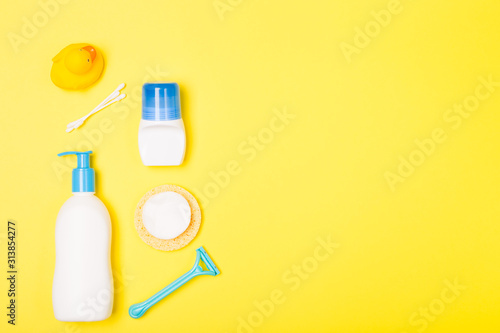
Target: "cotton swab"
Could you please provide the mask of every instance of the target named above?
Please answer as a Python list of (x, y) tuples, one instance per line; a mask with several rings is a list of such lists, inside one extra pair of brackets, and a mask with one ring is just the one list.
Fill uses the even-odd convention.
[(97, 107), (90, 113), (84, 117), (74, 122), (73, 121), (71, 128), (68, 124), (68, 128), (65, 131), (69, 132), (81, 126), (86, 119), (87, 119), (94, 114), (114, 103), (119, 101), (126, 97), (126, 94), (121, 94), (121, 95), (114, 99), (103, 105), (101, 104)]
[[(99, 108), (107, 102), (112, 99), (119, 95), (120, 90), (121, 90), (126, 86), (124, 85), (126, 84), (122, 83), (104, 100), (93, 110), (94, 111)], [(77, 122), (78, 120), (68, 124), (67, 128), (72, 127), (71, 125)], [(92, 111), (90, 112), (92, 113)]]
[(67, 125), (67, 132), (69, 132), (73, 129), (78, 127), (91, 115), (102, 109), (104, 105), (119, 94), (119, 89), (123, 88), (124, 84), (120, 84), (117, 89), (114, 91), (103, 101), (95, 108), (88, 114), (84, 117), (73, 122)]
[(88, 114), (86, 116), (79, 119), (68, 124), (67, 127), (68, 129), (75, 126), (78, 123), (82, 120), (86, 119), (87, 118), (94, 113), (99, 110), (102, 109), (103, 105), (108, 102), (112, 99), (118, 96), (119, 92), (120, 91), (115, 91), (106, 99), (103, 101), (97, 106)]
[[(124, 88), (126, 84), (122, 83), (104, 100), (95, 108), (86, 116), (88, 116), (95, 112), (97, 109), (97, 111), (101, 109), (103, 105), (107, 103), (109, 101), (117, 96), (118, 96), (120, 90)], [(81, 120), (84, 118), (87, 119), (84, 117), (67, 125), (67, 129), (69, 129), (71, 128)]]
[(110, 105), (115, 103), (121, 100), (126, 97), (126, 94), (121, 94), (120, 96), (108, 102), (107, 104), (103, 105), (99, 108), (97, 108), (90, 113), (86, 116), (80, 119), (73, 124), (72, 127), (68, 127), (65, 132), (70, 132), (75, 129), (76, 129), (82, 125), (85, 121), (87, 119), (92, 115), (109, 106)]
[(81, 126), (85, 120), (89, 118), (92, 115), (98, 112), (104, 108), (112, 104), (121, 100), (126, 97), (126, 94), (120, 94), (120, 90), (124, 88), (126, 84), (122, 83), (107, 97), (87, 115), (79, 119), (68, 124), (67, 127), (66, 132), (70, 132), (75, 129)]

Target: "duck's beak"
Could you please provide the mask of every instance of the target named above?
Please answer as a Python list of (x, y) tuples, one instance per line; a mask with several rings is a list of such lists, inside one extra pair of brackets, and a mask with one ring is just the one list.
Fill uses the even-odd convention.
[(94, 47), (90, 45), (86, 46), (81, 49), (88, 51), (86, 52), (89, 52), (92, 63), (96, 57), (97, 53)]

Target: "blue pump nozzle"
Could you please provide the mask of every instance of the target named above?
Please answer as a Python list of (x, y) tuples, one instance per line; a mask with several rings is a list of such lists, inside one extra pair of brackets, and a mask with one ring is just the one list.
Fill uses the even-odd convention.
[(75, 151), (69, 151), (58, 154), (58, 156), (73, 155), (77, 155), (77, 168), (73, 169), (72, 176), (72, 192), (95, 192), (95, 174), (94, 169), (90, 168), (90, 155), (92, 151), (81, 152)]

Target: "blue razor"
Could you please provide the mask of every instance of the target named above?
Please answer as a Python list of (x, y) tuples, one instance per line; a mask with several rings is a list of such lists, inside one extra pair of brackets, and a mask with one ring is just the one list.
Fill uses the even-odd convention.
[[(173, 282), (151, 297), (143, 302), (132, 305), (129, 309), (129, 315), (135, 319), (139, 318), (151, 307), (196, 276), (205, 275), (215, 276), (221, 273), (213, 261), (202, 246), (196, 250), (196, 258), (194, 266), (186, 273)], [(200, 265), (200, 259), (206, 267), (207, 271)]]

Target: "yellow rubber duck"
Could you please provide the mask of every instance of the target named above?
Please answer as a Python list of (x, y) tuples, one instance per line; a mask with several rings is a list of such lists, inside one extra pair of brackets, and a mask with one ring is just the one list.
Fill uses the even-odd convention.
[(98, 80), (103, 70), (104, 64), (102, 53), (93, 46), (87, 43), (70, 44), (63, 49), (52, 59), (53, 63), (51, 71), (51, 81), (57, 86), (64, 89), (73, 90), (83, 89), (91, 85)]

